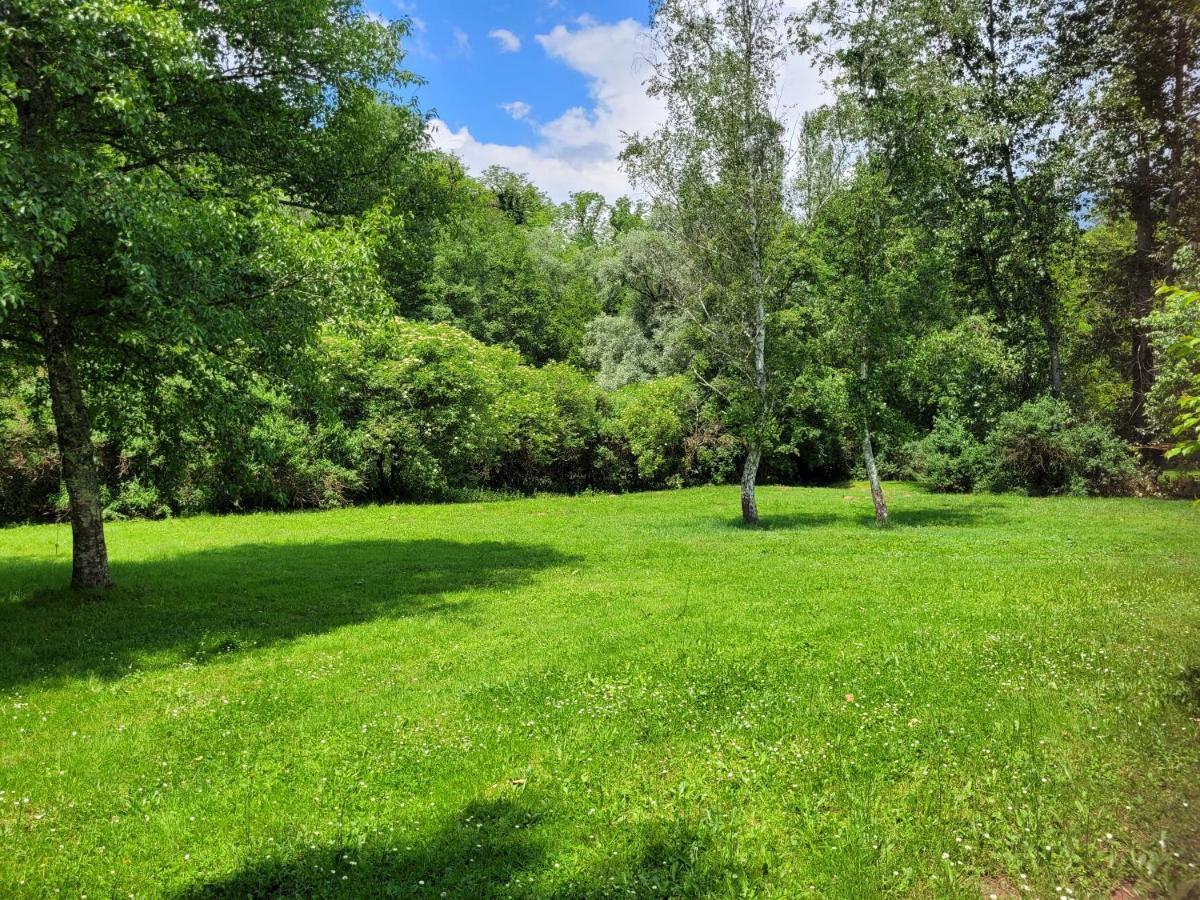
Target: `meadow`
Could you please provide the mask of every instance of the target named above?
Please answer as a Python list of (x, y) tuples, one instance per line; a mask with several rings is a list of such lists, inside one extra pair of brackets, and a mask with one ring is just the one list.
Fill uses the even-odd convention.
[(1200, 869), (1200, 508), (1180, 502), (937, 495), (890, 484), (893, 526), (876, 529), (865, 487), (761, 490), (762, 528), (741, 526), (733, 487), (669, 492), (113, 523), (108, 530), (116, 589), (98, 601), (69, 593), (69, 527), (20, 527), (0, 531), (0, 895), (119, 897), (1131, 897), (1186, 891)]

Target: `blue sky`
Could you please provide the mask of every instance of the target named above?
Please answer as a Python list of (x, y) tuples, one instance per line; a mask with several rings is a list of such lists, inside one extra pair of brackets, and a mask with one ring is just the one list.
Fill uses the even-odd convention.
[[(617, 160), (625, 132), (652, 130), (662, 119), (662, 105), (646, 96), (643, 86), (649, 49), (647, 27), (650, 0), (364, 0), (369, 10), (386, 18), (409, 16), (415, 29), (408, 43), (408, 66), (428, 82), (417, 91), (423, 108), (436, 113), (431, 129), (435, 144), (458, 155), (473, 173), (496, 163), (528, 174), (557, 201), (573, 190), (599, 190), (611, 199), (632, 190)], [(805, 66), (784, 79), (789, 101), (814, 106), (815, 81)]]

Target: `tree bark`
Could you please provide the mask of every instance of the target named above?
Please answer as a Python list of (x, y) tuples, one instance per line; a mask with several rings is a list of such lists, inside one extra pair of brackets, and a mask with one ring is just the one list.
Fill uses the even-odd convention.
[(888, 521), (888, 512), (885, 499), (876, 464), (869, 428), (864, 425), (863, 451), (875, 512), (875, 522), (879, 525), (886, 525)]
[(1046, 316), (1043, 320), (1043, 328), (1050, 359), (1050, 382), (1052, 394), (1057, 397), (1063, 394), (1063, 382), (1061, 356), (1061, 342), (1058, 328), (1052, 318)]
[(89, 416), (84, 403), (75, 360), (73, 328), (69, 316), (62, 311), (63, 280), (61, 262), (51, 261), (40, 279), (41, 320), (44, 354), (63, 476), (68, 493), (73, 542), (72, 588), (79, 590), (99, 590), (112, 585), (106, 546), (98, 476)]
[(763, 283), (761, 249), (758, 232), (759, 222), (756, 207), (751, 203), (752, 224), (752, 275), (755, 294), (753, 339), (754, 349), (754, 386), (760, 407), (757, 425), (759, 433), (754, 436), (743, 470), (742, 485), (742, 515), (744, 524), (757, 525), (759, 521), (755, 492), (756, 478), (762, 455), (762, 431), (769, 417), (769, 392), (765, 350), (766, 332), (766, 309), (763, 294)]
[(1137, 174), (1132, 188), (1131, 211), (1136, 228), (1133, 268), (1132, 335), (1131, 345), (1131, 381), (1132, 391), (1129, 424), (1131, 436), (1139, 436), (1145, 427), (1145, 403), (1153, 382), (1154, 369), (1153, 352), (1144, 319), (1152, 311), (1154, 295), (1154, 265), (1156, 218), (1153, 206), (1151, 164), (1148, 154), (1141, 154), (1137, 160)]
[(758, 470), (761, 460), (761, 447), (756, 443), (750, 446), (743, 468), (741, 487), (741, 500), (743, 523), (750, 525), (757, 525), (759, 521), (755, 489)]
[(1187, 107), (1188, 71), (1188, 60), (1191, 54), (1191, 38), (1187, 21), (1183, 15), (1179, 15), (1176, 22), (1173, 52), (1171, 120), (1169, 124), (1169, 171), (1170, 183), (1168, 195), (1166, 220), (1167, 230), (1163, 266), (1167, 279), (1177, 278), (1176, 258), (1180, 245), (1180, 232), (1181, 210), (1184, 194), (1184, 169), (1185, 137), (1188, 128)]

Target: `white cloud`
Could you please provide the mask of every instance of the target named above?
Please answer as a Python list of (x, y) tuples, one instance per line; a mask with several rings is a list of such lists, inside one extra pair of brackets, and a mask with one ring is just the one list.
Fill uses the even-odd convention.
[(457, 26), (453, 28), (453, 36), (456, 52), (462, 55), (469, 55), (471, 51), (471, 44), (469, 35)]
[[(437, 146), (458, 155), (469, 170), (478, 174), (491, 165), (500, 165), (528, 175), (555, 200), (564, 200), (572, 191), (595, 190), (611, 199), (634, 192), (618, 160), (626, 134), (653, 132), (665, 118), (665, 108), (661, 100), (647, 96), (644, 83), (649, 74), (650, 36), (647, 29), (632, 19), (601, 24), (588, 16), (535, 37), (545, 54), (587, 78), (590, 103), (565, 110), (555, 119), (542, 123), (534, 122), (521, 100), (502, 106), (509, 114), (534, 126), (538, 138), (530, 146), (480, 142), (465, 125), (455, 130), (439, 119), (430, 123), (430, 131)], [(790, 59), (780, 74), (781, 112), (790, 123), (803, 111), (823, 103), (827, 96), (806, 59)], [(791, 0), (787, 5), (794, 9), (806, 0)]]
[(507, 103), (500, 104), (500, 108), (507, 112), (513, 119), (519, 121), (527, 119), (533, 111), (531, 105), (523, 101), (518, 100)]
[(494, 29), (488, 33), (489, 37), (496, 41), (499, 50), (503, 53), (514, 53), (520, 50), (521, 46), (521, 41), (513, 32), (507, 29), (499, 28), (501, 29)]
[(480, 173), (492, 165), (499, 165), (517, 172), (526, 173), (556, 201), (564, 201), (571, 192), (585, 190), (597, 190), (611, 199), (629, 192), (628, 181), (615, 159), (597, 161), (585, 166), (548, 155), (540, 150), (527, 146), (479, 142), (465, 126), (456, 131), (437, 119), (429, 124), (430, 130), (438, 147), (458, 155), (471, 172)]

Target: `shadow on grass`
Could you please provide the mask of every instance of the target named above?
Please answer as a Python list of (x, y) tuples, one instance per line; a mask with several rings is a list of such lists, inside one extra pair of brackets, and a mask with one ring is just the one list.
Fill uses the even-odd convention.
[[(983, 501), (968, 505), (937, 508), (911, 508), (898, 504), (889, 505), (889, 524), (893, 526), (914, 527), (965, 527), (986, 524), (996, 524), (1003, 521), (999, 504)], [(751, 530), (800, 530), (836, 526), (875, 526), (874, 512), (855, 506), (840, 512), (802, 512), (763, 515), (758, 526), (748, 526), (739, 518), (719, 519), (719, 524), (733, 528)]]
[(517, 800), (501, 799), (474, 802), (429, 837), (411, 845), (388, 848), (306, 848), (281, 858), (256, 861), (223, 878), (194, 885), (177, 896), (177, 900), (223, 900), (235, 898), (421, 897), (474, 898), (507, 897), (576, 900), (621, 896), (656, 897), (707, 897), (720, 888), (746, 890), (756, 880), (750, 872), (718, 862), (699, 833), (684, 823), (657, 821), (634, 827), (620, 835), (620, 844), (632, 850), (619, 856), (604, 856), (594, 867), (569, 873), (554, 867), (547, 832), (550, 825), (536, 807)]
[(69, 571), (67, 563), (29, 562), (6, 566), (0, 579), (0, 689), (50, 677), (119, 677), (138, 667), (156, 667), (259, 647), (376, 619), (455, 614), (469, 609), (469, 599), (454, 596), (476, 588), (516, 586), (527, 582), (535, 572), (570, 561), (550, 547), (503, 542), (461, 543), (443, 540), (377, 541), (299, 544), (250, 544), (192, 553), (154, 561), (114, 563), (113, 570), (118, 586), (99, 600), (86, 600), (62, 588)]
[(515, 892), (522, 875), (544, 863), (545, 855), (537, 818), (512, 800), (490, 800), (470, 803), (460, 816), (415, 846), (388, 848), (307, 848), (289, 856), (284, 849), (282, 858), (256, 861), (224, 878), (191, 887), (179, 895), (180, 900), (214, 900), (224, 898), (413, 897), (492, 897)]
[[(934, 508), (909, 508), (893, 504), (889, 508), (889, 521), (891, 525), (910, 527), (963, 527), (984, 524), (992, 525), (1002, 522), (1005, 518), (998, 512), (1000, 504), (987, 501), (977, 501), (965, 506)], [(858, 515), (858, 521), (864, 524), (874, 525), (874, 515), (871, 511)]]
[(1193, 666), (1180, 675), (1181, 698), (1183, 703), (1191, 712), (1200, 714), (1200, 666)]

